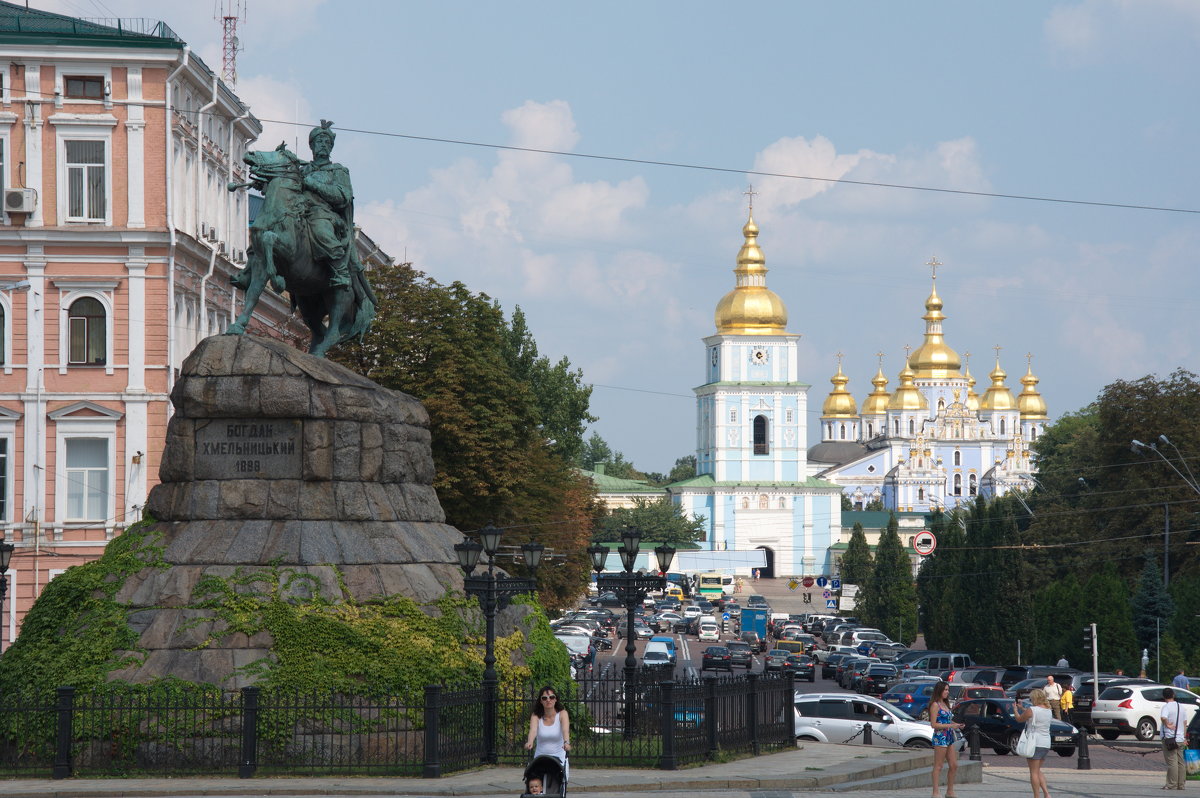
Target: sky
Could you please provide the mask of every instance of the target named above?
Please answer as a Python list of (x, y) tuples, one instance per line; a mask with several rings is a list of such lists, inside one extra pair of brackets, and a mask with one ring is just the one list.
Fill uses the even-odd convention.
[[(1199, 369), (1197, 323), (1200, 306), (1200, 102), (1200, 4), (1191, 0), (1007, 0), (1003, 3), (867, 2), (612, 0), (606, 3), (367, 0), (243, 0), (237, 92), (266, 123), (261, 148), (298, 141), (307, 157), (306, 128), (328, 118), (340, 129), (334, 158), (352, 171), (358, 224), (388, 253), (444, 283), (457, 281), (525, 313), (543, 355), (568, 358), (592, 385), (593, 430), (642, 470), (664, 472), (695, 447), (695, 403), (716, 304), (732, 287), (750, 183), (771, 287), (788, 306), (790, 332), (798, 334), (812, 443), (839, 354), (860, 405), (880, 360), (895, 389), (906, 346), (922, 344), (932, 256), (937, 258), (947, 344), (969, 358), (981, 394), (998, 353), (1015, 395), (1029, 354), (1052, 418), (1083, 408), (1111, 381)], [(219, 2), (171, 0), (31, 0), (36, 8), (87, 17), (149, 17), (165, 20), (213, 69), (221, 69)], [(549, 150), (621, 160), (538, 153), (480, 145)], [(1178, 210), (1145, 210), (1084, 203), (1145, 206)]]

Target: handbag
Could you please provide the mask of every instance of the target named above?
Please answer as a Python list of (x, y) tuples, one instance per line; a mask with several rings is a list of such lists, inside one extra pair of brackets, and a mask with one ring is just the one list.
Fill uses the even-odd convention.
[(1177, 707), (1175, 728), (1170, 732), (1170, 736), (1165, 736), (1169, 733), (1164, 726), (1163, 732), (1164, 736), (1163, 740), (1163, 746), (1166, 751), (1175, 751), (1179, 749), (1179, 743), (1176, 737), (1179, 731), (1179, 724), (1181, 720), (1181, 710)]
[(1036, 752), (1036, 742), (1033, 736), (1026, 727), (1021, 734), (1014, 751), (1019, 756), (1025, 758), (1031, 758)]

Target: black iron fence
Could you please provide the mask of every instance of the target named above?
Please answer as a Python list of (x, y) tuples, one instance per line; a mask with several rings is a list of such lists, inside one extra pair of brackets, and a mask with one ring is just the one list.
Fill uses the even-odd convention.
[[(50, 694), (0, 696), (0, 777), (172, 775), (374, 775), (435, 777), (479, 765), (484, 757), (484, 691), (479, 687), (431, 686), (415, 698), (299, 694), (251, 687), (234, 692), (170, 685), (150, 687), (110, 687), (83, 694), (65, 686)], [(627, 686), (620, 673), (596, 672), (560, 691), (572, 718), (572, 760), (575, 765), (673, 768), (712, 759), (719, 754), (752, 755), (793, 746), (792, 678), (760, 675), (666, 681), (643, 677)], [(537, 685), (501, 690), (496, 708), (498, 761), (522, 765), (529, 755), (524, 749)], [(634, 690), (633, 701), (626, 701), (625, 689)]]

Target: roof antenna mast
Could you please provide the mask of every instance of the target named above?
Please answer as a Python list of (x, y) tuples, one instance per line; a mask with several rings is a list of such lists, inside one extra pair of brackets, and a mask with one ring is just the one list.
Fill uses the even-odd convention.
[(221, 20), (223, 29), (223, 46), (222, 79), (232, 85), (236, 85), (237, 79), (236, 61), (238, 52), (242, 49), (237, 33), (237, 27), (239, 20), (245, 23), (249, 0), (215, 0), (214, 17)]

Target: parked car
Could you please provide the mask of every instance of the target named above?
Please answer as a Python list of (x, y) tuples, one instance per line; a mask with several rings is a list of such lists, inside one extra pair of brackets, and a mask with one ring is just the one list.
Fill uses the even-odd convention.
[[(906, 713), (873, 697), (843, 694), (797, 694), (794, 701), (795, 719), (795, 734), (797, 739), (821, 742), (846, 743), (853, 741), (861, 745), (863, 725), (870, 723), (872, 727), (872, 744), (882, 746), (900, 745), (909, 748), (931, 748), (933, 730), (929, 724), (916, 721)], [(960, 751), (964, 745), (961, 740), (956, 743)]]
[(821, 678), (826, 679), (831, 679), (836, 678), (837, 668), (842, 659), (853, 656), (844, 652), (834, 652), (832, 653), (827, 653), (825, 657), (819, 660), (821, 663)]
[(748, 643), (740, 640), (729, 641), (726, 645), (732, 656), (733, 665), (738, 666), (742, 666), (749, 670), (753, 664), (753, 652)]
[(843, 671), (841, 677), (840, 685), (846, 689), (856, 691), (859, 689), (859, 684), (863, 675), (870, 666), (879, 662), (878, 660), (870, 658), (860, 658), (851, 661)]
[[(990, 747), (998, 754), (1008, 754), (1014, 749), (1025, 724), (1016, 720), (1014, 712), (1015, 702), (1008, 698), (983, 698), (960, 701), (953, 709), (953, 721), (964, 724), (964, 735), (972, 726), (979, 729), (981, 747)], [(1059, 756), (1068, 757), (1076, 752), (1076, 728), (1069, 723), (1052, 719), (1050, 727), (1051, 747)]]
[(959, 653), (948, 653), (932, 652), (916, 658), (904, 664), (913, 669), (922, 670), (932, 674), (937, 674), (943, 671), (956, 670), (972, 666), (974, 662), (970, 655)]
[[(1071, 712), (1070, 722), (1090, 733), (1096, 733), (1091, 721), (1092, 708), (1095, 700), (1095, 684), (1093, 678), (1087, 678), (1074, 693), (1074, 706)], [(1120, 676), (1113, 674), (1099, 674), (1100, 691), (1101, 695), (1108, 686), (1130, 684), (1155, 684), (1151, 680), (1143, 678)]]
[[(648, 638), (653, 636), (655, 632), (643, 618), (639, 617), (635, 617), (634, 622), (634, 633), (637, 638)], [(618, 639), (623, 639), (628, 627), (627, 620), (617, 624), (616, 631)]]
[(869, 665), (863, 673), (859, 681), (858, 692), (871, 695), (882, 695), (885, 691), (885, 684), (896, 676), (898, 672), (897, 666), (875, 662)]
[[(1092, 707), (1091, 722), (1103, 739), (1112, 740), (1123, 734), (1133, 734), (1139, 741), (1150, 741), (1157, 738), (1161, 711), (1164, 704), (1163, 691), (1166, 686), (1157, 684), (1118, 684), (1108, 686)], [(1182, 709), (1183, 722), (1188, 723), (1196, 713), (1200, 698), (1190, 691), (1175, 689), (1175, 696)]]
[(592, 604), (603, 607), (614, 607), (619, 608), (625, 606), (623, 601), (614, 591), (606, 591), (601, 593), (595, 598), (591, 600)]
[(781, 649), (772, 649), (767, 651), (764, 661), (764, 672), (777, 671), (782, 671), (785, 662), (790, 653)]
[(810, 683), (815, 682), (815, 663), (810, 656), (799, 654), (789, 654), (785, 659), (782, 670), (785, 674), (791, 672), (797, 680), (803, 679), (809, 681)]
[(888, 689), (881, 697), (883, 701), (916, 718), (926, 711), (932, 694), (933, 687), (937, 684), (937, 680), (927, 678), (919, 681), (900, 683)]
[(732, 655), (727, 646), (709, 646), (703, 651), (701, 669), (702, 671), (711, 669), (731, 671), (732, 673), (733, 665)]
[(975, 666), (954, 671), (949, 680), (951, 683), (976, 684), (1002, 686), (1002, 678), (1006, 670), (1005, 666)]
[(951, 683), (948, 690), (948, 698), (953, 706), (958, 702), (964, 700), (989, 698), (1002, 699), (1007, 698), (1006, 694), (999, 686), (991, 685)]
[(1001, 678), (1001, 686), (1007, 690), (1016, 683), (1023, 680), (1054, 675), (1057, 681), (1064, 683), (1077, 674), (1087, 677), (1088, 673), (1072, 668), (1061, 668), (1056, 666), (1042, 665), (1015, 665), (1017, 666), (1006, 666), (1004, 674)]
[(679, 613), (672, 611), (664, 611), (658, 613), (651, 617), (650, 624), (656, 631), (661, 632), (673, 631), (677, 623), (684, 619)]

